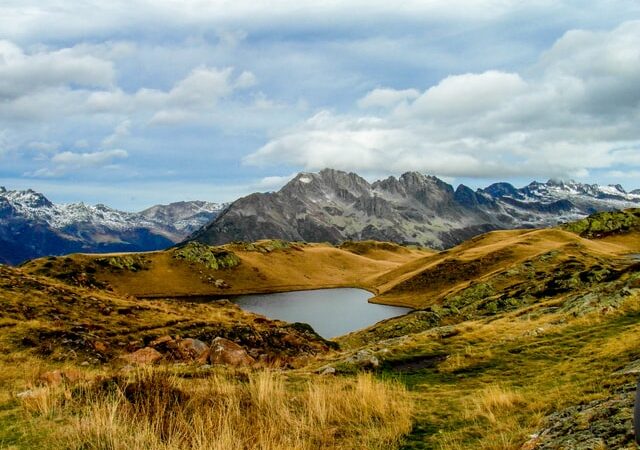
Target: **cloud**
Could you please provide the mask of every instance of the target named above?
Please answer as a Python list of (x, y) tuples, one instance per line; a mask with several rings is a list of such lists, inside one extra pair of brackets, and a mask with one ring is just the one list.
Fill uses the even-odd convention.
[(263, 191), (271, 191), (279, 189), (281, 187), (296, 176), (296, 173), (294, 173), (284, 176), (272, 176), (264, 177), (257, 182), (252, 186), (253, 189), (257, 189)]
[(447, 77), (437, 85), (428, 89), (411, 103), (407, 112), (409, 116), (419, 116), (436, 120), (441, 120), (453, 117), (468, 117), (491, 110), (497, 110), (516, 96), (527, 91), (527, 83), (517, 74), (494, 71), (488, 71), (480, 74), (466, 74)]
[(382, 107), (387, 108), (394, 107), (403, 102), (409, 100), (413, 100), (419, 96), (420, 92), (416, 89), (412, 89), (398, 90), (386, 88), (377, 88), (370, 92), (364, 97), (358, 100), (358, 107), (363, 108)]
[(233, 68), (216, 69), (216, 68), (199, 67), (193, 70), (189, 75), (179, 82), (168, 92), (145, 90), (140, 91), (134, 96), (133, 101), (138, 104), (145, 105), (154, 105), (158, 110), (150, 120), (150, 124), (159, 125), (172, 125), (190, 121), (196, 121), (201, 114), (211, 110), (219, 100), (224, 98), (231, 94), (234, 90), (247, 88), (255, 84), (255, 76), (248, 71), (242, 72), (234, 81), (232, 78)]
[[(155, 125), (171, 125), (210, 120), (212, 112), (220, 101), (229, 99), (235, 92), (248, 89), (257, 84), (257, 77), (247, 69), (237, 73), (233, 67), (220, 68), (198, 65), (166, 90), (143, 86), (129, 93), (116, 84), (116, 74), (113, 62), (102, 57), (117, 57), (132, 51), (133, 45), (118, 43), (95, 45), (82, 44), (53, 51), (43, 50), (28, 54), (20, 47), (8, 41), (0, 41), (0, 117), (8, 121), (41, 122), (56, 120), (61, 121), (77, 117), (102, 119), (109, 117), (108, 122), (118, 121), (120, 128), (102, 141), (106, 147), (128, 134), (123, 127), (131, 128), (135, 119)], [(92, 56), (89, 52), (95, 52), (101, 56)]]
[(87, 55), (77, 55), (70, 48), (53, 51), (43, 51), (25, 54), (21, 48), (6, 40), (1, 40), (0, 45), (0, 100), (9, 101), (43, 89), (72, 85), (84, 87), (108, 87), (113, 84), (115, 76), (113, 65), (110, 61)]
[[(453, 20), (489, 20), (499, 18), (510, 11), (522, 8), (518, 0), (433, 0), (428, 2), (417, 0), (406, 1), (390, 10), (388, 3), (382, 0), (354, 0), (347, 2), (333, 0), (324, 2), (281, 0), (265, 3), (248, 0), (238, 0), (233, 2), (192, 0), (179, 1), (171, 0), (158, 0), (151, 2), (144, 0), (112, 0), (107, 4), (97, 0), (88, 0), (71, 4), (54, 0), (5, 0), (0, 8), (0, 30), (13, 38), (27, 39), (35, 36), (55, 36), (61, 39), (84, 36), (91, 32), (103, 34), (134, 29), (149, 29), (156, 31), (158, 22), (169, 28), (192, 28), (204, 25), (215, 27), (221, 39), (232, 44), (243, 39), (243, 32), (229, 31), (238, 29), (240, 23), (256, 28), (271, 24), (276, 26), (298, 24), (308, 27), (315, 23), (349, 23), (355, 16), (381, 20), (394, 16), (404, 18), (435, 18)], [(544, 4), (548, 2), (538, 0), (537, 4)]]
[(130, 134), (131, 120), (127, 119), (119, 123), (115, 128), (112, 134), (103, 140), (101, 144), (105, 147), (109, 147), (112, 146), (119, 141)]
[(639, 22), (626, 22), (610, 32), (572, 31), (562, 35), (534, 66), (520, 73), (493, 70), (449, 76), (420, 93), (415, 90), (375, 89), (358, 101), (361, 107), (382, 107), (376, 114), (338, 114), (325, 110), (282, 132), (242, 161), (247, 165), (289, 164), (301, 166), (308, 170), (335, 167), (349, 170), (398, 172), (408, 170), (418, 170), (446, 176), (498, 178), (508, 176), (587, 176), (590, 171), (611, 168), (620, 163), (629, 164), (629, 170), (640, 167), (640, 130), (637, 126), (640, 115), (640, 26)]
[(115, 161), (127, 158), (129, 156), (127, 151), (120, 149), (106, 150), (93, 152), (77, 153), (69, 151), (58, 153), (51, 157), (49, 161), (51, 167), (42, 168), (32, 172), (25, 173), (25, 176), (32, 177), (56, 177), (72, 173), (84, 171), (88, 169), (97, 169), (112, 168)]

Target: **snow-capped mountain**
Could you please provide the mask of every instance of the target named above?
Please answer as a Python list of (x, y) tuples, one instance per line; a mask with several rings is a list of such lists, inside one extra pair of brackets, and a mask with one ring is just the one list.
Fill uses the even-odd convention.
[(165, 224), (171, 224), (180, 234), (189, 235), (207, 223), (214, 219), (219, 212), (229, 204), (221, 204), (202, 201), (184, 201), (172, 203), (167, 205), (156, 205), (140, 212), (140, 216), (150, 221)]
[(194, 234), (192, 239), (211, 244), (220, 244), (236, 240), (248, 241), (267, 238), (295, 240), (340, 242), (346, 240), (374, 239), (417, 244), (437, 248), (447, 248), (480, 233), (496, 229), (547, 226), (583, 217), (596, 211), (640, 206), (640, 194), (635, 191), (627, 194), (621, 186), (602, 186), (551, 181), (544, 183), (534, 182), (522, 188), (517, 188), (507, 183), (497, 183), (475, 191), (463, 185), (454, 188), (440, 179), (409, 171), (398, 178), (392, 177), (370, 183), (356, 174), (327, 169), (316, 173), (300, 173), (278, 192), (252, 194), (233, 203), (213, 221)]
[(167, 205), (158, 205), (138, 213), (124, 212), (101, 205), (87, 205), (83, 203), (63, 204), (54, 204), (43, 195), (32, 190), (12, 191), (0, 186), (0, 261), (15, 263), (38, 256), (63, 254), (73, 252), (143, 251), (165, 248), (182, 240), (215, 217), (224, 205), (200, 201), (175, 203)]

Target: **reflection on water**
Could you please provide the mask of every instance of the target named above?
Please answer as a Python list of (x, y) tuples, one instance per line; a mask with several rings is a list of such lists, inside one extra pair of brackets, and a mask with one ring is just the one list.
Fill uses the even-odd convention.
[(237, 297), (233, 301), (245, 310), (264, 315), (270, 318), (282, 320), (289, 322), (302, 322), (310, 324), (318, 334), (326, 338), (336, 337), (368, 326), (384, 319), (405, 314), (411, 309), (398, 307), (368, 303), (367, 299), (373, 295), (365, 290), (348, 288), (337, 289), (312, 290), (271, 294), (249, 295)]

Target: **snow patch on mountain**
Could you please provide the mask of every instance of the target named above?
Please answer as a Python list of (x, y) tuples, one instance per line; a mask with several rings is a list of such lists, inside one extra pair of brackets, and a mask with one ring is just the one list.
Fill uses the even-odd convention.
[(221, 244), (236, 240), (250, 241), (267, 238), (295, 240), (340, 242), (346, 240), (376, 239), (423, 245), (435, 248), (447, 248), (473, 236), (490, 230), (549, 226), (581, 218), (596, 211), (640, 206), (640, 195), (625, 192), (621, 185), (602, 186), (551, 180), (545, 183), (533, 182), (519, 189), (508, 183), (495, 183), (483, 189), (473, 190), (463, 185), (456, 189), (436, 177), (413, 172), (370, 183), (356, 174), (326, 168), (317, 173), (300, 173), (278, 192), (249, 195), (234, 202), (215, 220), (193, 235), (193, 239), (212, 244)]
[(101, 204), (89, 205), (83, 203), (55, 204), (40, 193), (30, 190), (8, 190), (4, 187), (0, 187), (0, 239), (20, 246), (23, 250), (20, 255), (1, 255), (5, 260), (14, 261), (47, 254), (59, 254), (72, 251), (141, 251), (162, 248), (181, 241), (214, 218), (226, 205), (202, 201), (180, 202), (165, 205), (158, 205), (141, 212), (126, 212), (117, 210)]

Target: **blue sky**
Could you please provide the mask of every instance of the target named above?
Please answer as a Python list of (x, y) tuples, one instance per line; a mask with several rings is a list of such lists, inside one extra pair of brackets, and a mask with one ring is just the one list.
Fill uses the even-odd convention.
[(409, 0), (396, 5), (381, 1), (215, 1), (197, 0), (115, 1), (5, 0), (0, 5), (0, 184), (10, 188), (33, 188), (60, 202), (82, 201), (135, 210), (155, 204), (186, 199), (228, 201), (254, 191), (276, 190), (297, 171), (315, 171), (327, 166), (356, 172), (370, 179), (416, 170), (475, 187), (503, 179), (520, 186), (534, 179), (571, 178), (585, 182), (620, 183), (628, 189), (640, 189), (640, 3), (636, 1), (574, 1), (458, 0)]

